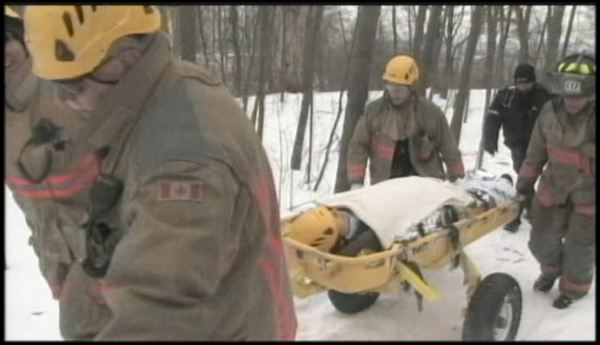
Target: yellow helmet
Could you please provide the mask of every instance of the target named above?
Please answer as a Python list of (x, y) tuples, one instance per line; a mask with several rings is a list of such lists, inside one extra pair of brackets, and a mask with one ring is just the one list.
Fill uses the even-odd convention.
[(340, 239), (340, 235), (346, 233), (346, 221), (341, 214), (330, 208), (323, 206), (319, 206), (300, 215), (291, 221), (288, 230), (285, 235), (293, 239), (316, 248), (322, 251), (329, 252), (337, 245)]
[(160, 29), (160, 15), (158, 9), (154, 6), (122, 6), (118, 5), (110, 6), (47, 6), (27, 6), (24, 14), (26, 42), (33, 57), (33, 72), (38, 76), (45, 79), (71, 79), (91, 72), (99, 65), (105, 57), (111, 45), (118, 39), (128, 35), (156, 32)]
[(11, 17), (16, 19), (20, 19), (20, 16), (10, 7), (6, 5), (5, 6), (5, 16)]
[(419, 76), (419, 71), (416, 63), (414, 59), (409, 56), (405, 55), (396, 56), (389, 61), (387, 65), (384, 73), (382, 79), (390, 82), (402, 85), (412, 85), (418, 80)]

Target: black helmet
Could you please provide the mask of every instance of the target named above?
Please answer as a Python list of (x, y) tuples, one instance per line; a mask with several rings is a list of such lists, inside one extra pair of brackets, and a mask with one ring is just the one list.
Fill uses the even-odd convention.
[(590, 55), (583, 53), (578, 53), (567, 56), (558, 62), (551, 73), (551, 79), (553, 92), (564, 97), (577, 97), (590, 96), (595, 94), (595, 85), (596, 67), (595, 58)]

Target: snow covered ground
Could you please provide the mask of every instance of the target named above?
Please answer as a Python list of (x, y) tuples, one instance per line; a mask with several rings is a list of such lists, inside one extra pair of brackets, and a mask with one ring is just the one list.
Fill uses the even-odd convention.
[[(324, 293), (304, 299), (294, 299), (299, 323), (298, 340), (461, 340), (462, 321), (461, 310), (466, 304), (461, 270), (424, 271), (424, 276), (442, 292), (442, 299), (435, 303), (423, 303), (424, 311), (418, 312), (414, 295), (405, 293), (382, 295), (372, 307), (356, 315), (345, 315), (335, 310)], [(483, 275), (495, 272), (506, 272), (515, 277), (521, 286), (523, 294), (523, 313), (517, 340), (595, 340), (596, 330), (595, 310), (596, 288), (594, 280), (590, 294), (564, 311), (551, 307), (551, 300), (558, 295), (556, 289), (545, 295), (534, 293), (531, 287), (538, 274), (538, 267), (527, 247), (530, 228), (526, 220), (517, 234), (498, 230), (469, 245), (467, 250)], [(39, 272), (32, 248), (27, 245), (28, 230), (22, 213), (5, 186), (6, 215), (5, 234), (7, 269), (5, 273), (5, 340), (61, 340), (58, 328), (58, 308)], [(270, 95), (266, 101), (265, 137), (263, 141), (270, 158), (280, 198), (281, 214), (321, 196), (332, 193), (337, 165), (337, 144), (334, 144), (325, 175), (318, 191), (313, 193), (307, 183), (306, 169), (291, 173), (289, 165), (301, 100), (301, 95), (285, 94), (285, 103), (279, 103), (279, 95)], [(313, 188), (324, 155), (324, 149), (337, 112), (338, 93), (320, 93), (315, 95), (313, 155), (309, 186)], [(485, 91), (473, 90), (468, 121), (463, 126), (460, 146), (466, 169), (473, 168), (480, 137)], [(506, 147), (499, 145), (499, 151), (495, 157), (485, 156), (484, 169), (495, 174), (508, 173), (516, 177), (512, 169), (510, 153)], [(337, 140), (341, 137), (342, 120), (338, 125)], [(434, 99), (444, 110), (446, 101)], [(379, 96), (381, 92), (371, 92), (370, 100)], [(449, 106), (446, 113), (449, 121), (453, 110)], [(302, 164), (308, 160), (306, 149)], [(304, 147), (309, 147), (307, 135)]]

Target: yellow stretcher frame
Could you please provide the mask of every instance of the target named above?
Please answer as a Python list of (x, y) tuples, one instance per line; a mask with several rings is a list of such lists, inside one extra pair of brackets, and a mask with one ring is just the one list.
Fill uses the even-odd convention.
[(331, 289), (346, 293), (365, 293), (369, 292), (388, 293), (397, 291), (408, 284), (429, 301), (434, 301), (440, 298), (439, 291), (412, 269), (410, 263), (415, 263), (418, 267), (438, 270), (458, 262), (464, 273), (464, 285), (467, 285), (467, 296), (469, 300), (481, 279), (481, 275), (472, 261), (463, 249), (466, 245), (497, 229), (516, 218), (519, 213), (519, 201), (513, 200), (488, 210), (472, 209), (466, 217), (454, 223), (449, 227), (439, 228), (423, 237), (412, 240), (395, 242), (387, 250), (355, 257), (342, 256), (324, 252), (286, 236), (287, 225), (293, 218), (282, 219), (282, 226), (286, 257), (294, 296), (302, 298)]

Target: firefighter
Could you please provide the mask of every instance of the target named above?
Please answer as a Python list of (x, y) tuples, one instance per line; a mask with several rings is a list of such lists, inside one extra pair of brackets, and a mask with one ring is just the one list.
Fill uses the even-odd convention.
[[(485, 151), (493, 156), (498, 150), (498, 138), (500, 127), (504, 130), (504, 144), (510, 149), (514, 170), (517, 174), (524, 160), (532, 129), (542, 107), (552, 96), (541, 84), (536, 83), (535, 68), (529, 64), (521, 64), (514, 71), (514, 85), (500, 90), (492, 102), (486, 117), (484, 124), (483, 139)], [(517, 218), (505, 226), (506, 231), (517, 232), (521, 223), (520, 218), (523, 208)], [(525, 207), (529, 217), (529, 203)], [(532, 199), (529, 195), (527, 200)]]
[(535, 181), (541, 176), (532, 204), (532, 228), (528, 247), (540, 265), (541, 273), (534, 284), (534, 290), (546, 293), (551, 290), (556, 280), (560, 278), (559, 287), (560, 295), (552, 302), (555, 308), (565, 308), (588, 293), (595, 269), (595, 210), (596, 146), (595, 133), (596, 125), (595, 92), (596, 58), (585, 54), (572, 54), (558, 62), (551, 76), (553, 91), (560, 96), (545, 105), (534, 127), (525, 160), (520, 170), (516, 188), (521, 195), (533, 194)]
[[(400, 55), (391, 59), (387, 65), (382, 78), (385, 82), (385, 88), (383, 96), (367, 105), (363, 116), (359, 118), (348, 148), (347, 177), (352, 189), (359, 188), (364, 182), (367, 161), (370, 161), (370, 182), (374, 184), (391, 178), (410, 176), (414, 175), (454, 180), (464, 176), (464, 168), (456, 140), (449, 128), (446, 118), (441, 109), (418, 93), (414, 87), (420, 75), (418, 67), (412, 56)], [(445, 163), (446, 171), (441, 163)]]
[(61, 100), (86, 115), (87, 120), (75, 139), (69, 156), (92, 161), (96, 169), (89, 174), (89, 184), (84, 185), (86, 200), (61, 221), (79, 227), (86, 249), (79, 257), (86, 274), (102, 280), (101, 293), (111, 314), (107, 323), (93, 339), (100, 340), (294, 340), (297, 325), (280, 234), (278, 205), (269, 163), (251, 124), (236, 101), (216, 76), (200, 66), (174, 59), (166, 35), (160, 31), (160, 15), (156, 6), (27, 6), (25, 13), (26, 38), (33, 58), (33, 70), (36, 75), (53, 83)]
[[(81, 200), (81, 177), (94, 169), (89, 164), (73, 174), (66, 168), (72, 163), (67, 153), (72, 143), (71, 139), (84, 123), (82, 115), (54, 99), (54, 91), (51, 84), (35, 77), (31, 72), (31, 58), (24, 41), (24, 31), (22, 19), (12, 8), (5, 6), (5, 181), (19, 207), (23, 212), (28, 226), (31, 231), (29, 241), (38, 259), (39, 268), (59, 306), (59, 325), (61, 336), (69, 340), (87, 340), (97, 334), (108, 319), (110, 314), (101, 297), (98, 280), (84, 274), (76, 255), (82, 248), (78, 246), (80, 230), (76, 227), (66, 225), (62, 219), (70, 214), (68, 210)], [(18, 229), (6, 229), (13, 232)]]

